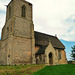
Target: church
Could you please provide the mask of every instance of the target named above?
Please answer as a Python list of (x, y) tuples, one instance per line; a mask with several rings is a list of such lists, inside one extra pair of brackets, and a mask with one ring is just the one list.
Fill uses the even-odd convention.
[(33, 5), (30, 3), (24, 0), (11, 0), (9, 4), (7, 6), (6, 19), (4, 27), (2, 29), (1, 39), (0, 42), (0, 65), (20, 65), (37, 64), (53, 65), (66, 64), (67, 64), (66, 54), (65, 50), (65, 46), (62, 43), (57, 37), (58, 36), (54, 36), (46, 34), (40, 32), (34, 31), (33, 16), (31, 15), (33, 15), (32, 11)]

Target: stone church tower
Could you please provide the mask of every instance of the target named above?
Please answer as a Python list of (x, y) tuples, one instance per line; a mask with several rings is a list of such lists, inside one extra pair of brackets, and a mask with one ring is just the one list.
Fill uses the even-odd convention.
[(34, 54), (35, 46), (34, 31), (34, 27), (32, 17), (32, 4), (24, 0), (11, 0), (11, 1), (8, 5), (7, 7), (6, 20), (5, 24), (2, 30), (1, 45), (1, 63), (5, 65), (9, 65), (22, 64), (35, 64), (35, 52)]

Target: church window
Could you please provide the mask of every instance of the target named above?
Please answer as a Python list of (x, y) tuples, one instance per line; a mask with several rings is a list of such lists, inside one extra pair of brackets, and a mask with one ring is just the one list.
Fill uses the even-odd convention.
[(10, 58), (10, 55), (8, 55), (8, 58)]
[(59, 59), (61, 59), (61, 50), (59, 50), (58, 53), (59, 55)]
[(7, 27), (7, 31), (9, 31), (9, 27)]
[(11, 25), (11, 33), (12, 31), (12, 23)]
[(25, 11), (26, 9), (24, 4), (22, 7), (22, 17), (25, 17)]
[(9, 6), (9, 18), (11, 18), (11, 6)]

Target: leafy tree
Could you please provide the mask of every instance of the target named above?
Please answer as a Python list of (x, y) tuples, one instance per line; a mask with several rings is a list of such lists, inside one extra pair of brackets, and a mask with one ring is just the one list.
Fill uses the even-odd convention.
[(75, 62), (75, 44), (72, 48), (71, 46), (72, 50), (71, 51), (71, 56), (72, 60), (74, 60)]

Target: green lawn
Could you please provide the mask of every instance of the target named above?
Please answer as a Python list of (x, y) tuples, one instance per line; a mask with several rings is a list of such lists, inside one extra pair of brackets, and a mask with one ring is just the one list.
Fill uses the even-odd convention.
[(51, 66), (47, 66), (40, 70), (32, 74), (33, 75), (75, 75), (75, 64), (67, 64), (65, 65), (61, 65)]
[(0, 75), (75, 75), (75, 65), (73, 64), (67, 64), (65, 65), (60, 65), (52, 66), (38, 65), (25, 65), (11, 66), (0, 66)]

